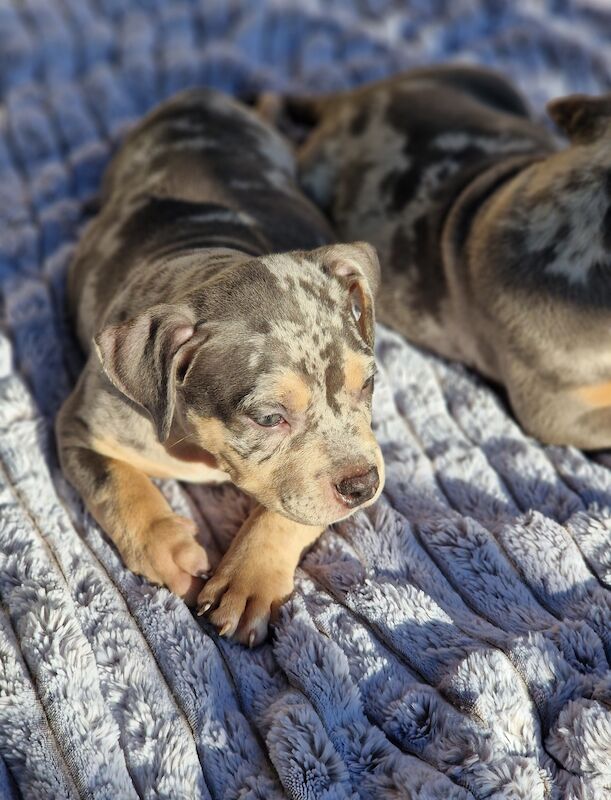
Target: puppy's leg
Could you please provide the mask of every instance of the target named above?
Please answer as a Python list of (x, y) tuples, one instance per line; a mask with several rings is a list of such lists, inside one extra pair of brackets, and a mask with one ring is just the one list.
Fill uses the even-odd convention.
[(593, 409), (579, 416), (576, 421), (576, 429), (575, 434), (571, 443), (578, 447), (588, 450), (595, 449), (607, 449), (611, 448), (611, 405), (603, 408)]
[(83, 443), (79, 444), (79, 418), (65, 412), (70, 403), (70, 398), (60, 413), (57, 430), (60, 461), (65, 476), (82, 496), (90, 513), (114, 542), (128, 568), (156, 583), (164, 584), (188, 603), (193, 603), (202, 585), (202, 577), (211, 567), (206, 551), (196, 541), (197, 528), (193, 521), (174, 513), (160, 492), (145, 474), (126, 462), (100, 454)]
[(556, 412), (558, 420), (549, 438), (554, 443), (571, 445), (586, 450), (607, 449), (611, 448), (611, 383), (589, 385), (575, 390), (560, 393), (556, 396), (555, 405), (560, 410)]
[(319, 537), (323, 529), (299, 524), (259, 506), (254, 510), (240, 529), (213, 576), (206, 584), (198, 598), (200, 613), (210, 612), (210, 620), (219, 628), (221, 635), (231, 636), (244, 644), (254, 646), (265, 638), (269, 621), (292, 592), (294, 583), (294, 573), (303, 552)]
[(522, 371), (519, 382), (507, 383), (512, 405), (518, 418), (526, 430), (547, 444), (568, 445), (587, 450), (606, 449), (611, 448), (611, 382), (586, 385), (580, 387), (559, 389), (538, 378), (534, 373), (529, 373), (527, 381)]

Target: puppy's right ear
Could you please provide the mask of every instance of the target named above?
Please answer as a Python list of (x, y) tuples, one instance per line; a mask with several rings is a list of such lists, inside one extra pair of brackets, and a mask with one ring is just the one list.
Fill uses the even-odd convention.
[(116, 388), (151, 415), (159, 439), (162, 443), (169, 436), (175, 405), (177, 380), (185, 373), (196, 349), (193, 345), (196, 327), (191, 310), (185, 307), (160, 304), (123, 323), (106, 327), (95, 336), (94, 344), (104, 372)]
[(350, 244), (335, 244), (321, 248), (323, 256), (322, 269), (336, 278), (346, 287), (357, 325), (363, 339), (372, 347), (374, 343), (374, 299), (380, 283), (381, 274), (379, 260), (375, 248), (367, 242), (355, 242)]
[(600, 96), (591, 96), (579, 94), (575, 94), (556, 99), (547, 104), (548, 113), (556, 125), (567, 134), (572, 142), (586, 144), (594, 141), (611, 130), (611, 94)]

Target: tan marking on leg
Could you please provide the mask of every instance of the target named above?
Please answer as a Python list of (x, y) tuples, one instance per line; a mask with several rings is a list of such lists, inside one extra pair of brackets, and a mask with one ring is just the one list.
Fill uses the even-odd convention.
[[(199, 574), (210, 570), (212, 566), (207, 552), (196, 540), (197, 528), (193, 521), (175, 514), (159, 491), (142, 470), (122, 459), (96, 450), (91, 441), (90, 426), (77, 420), (87, 417), (88, 408), (84, 404), (81, 379), (77, 388), (63, 405), (56, 421), (58, 452), (64, 475), (81, 495), (89, 511), (115, 544), (127, 567), (157, 583), (164, 583), (174, 592), (189, 601), (194, 599), (202, 584)], [(114, 448), (106, 441), (110, 452)]]
[(106, 485), (96, 498), (85, 498), (90, 512), (108, 535), (112, 538), (128, 568), (156, 583), (164, 584), (188, 602), (192, 603), (201, 587), (200, 573), (209, 572), (211, 565), (207, 553), (198, 543), (195, 537), (197, 529), (193, 521), (173, 513), (166, 500), (145, 474), (129, 464), (113, 459), (104, 457), (108, 480)]
[(132, 448), (126, 447), (109, 438), (97, 437), (92, 437), (90, 447), (95, 451), (117, 461), (128, 463), (133, 467), (149, 476), (159, 478), (170, 478), (190, 482), (204, 482), (217, 483), (227, 480), (227, 475), (221, 470), (211, 466), (209, 461), (188, 460), (175, 457), (162, 445), (147, 448), (152, 452), (138, 452)]
[(588, 385), (578, 388), (574, 393), (578, 399), (587, 405), (593, 408), (599, 408), (611, 406), (611, 381)]
[(241, 527), (211, 580), (208, 581), (198, 598), (200, 613), (210, 613), (210, 619), (224, 635), (232, 636), (240, 642), (253, 646), (265, 638), (270, 618), (286, 600), (293, 590), (294, 573), (302, 554), (322, 533), (323, 528), (300, 525), (258, 505)]
[(146, 476), (133, 465), (111, 458), (106, 458), (106, 467), (110, 477), (110, 486), (99, 500), (93, 504), (91, 510), (101, 524), (108, 522), (120, 525), (124, 530), (125, 535), (136, 540), (144, 534), (153, 521), (167, 516), (172, 513), (165, 499)]

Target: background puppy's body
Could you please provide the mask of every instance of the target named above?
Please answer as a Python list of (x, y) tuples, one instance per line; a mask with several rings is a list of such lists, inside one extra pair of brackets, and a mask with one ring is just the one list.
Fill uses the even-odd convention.
[(461, 230), (447, 236), (446, 225), (450, 212), (466, 189), (482, 174), (492, 169), (490, 180), (471, 199), (462, 216), (467, 224), (492, 190), (525, 165), (553, 151), (552, 138), (530, 120), (520, 96), (500, 77), (477, 69), (442, 67), (418, 70), (321, 101), (310, 112), (318, 124), (300, 150), (300, 176), (307, 193), (330, 215), (342, 238), (350, 239), (356, 229), (377, 247), (385, 273), (377, 300), (379, 318), (404, 333), (413, 341), (450, 357), (460, 357), (489, 375), (495, 371), (471, 340), (471, 325), (465, 326), (460, 316), (463, 309), (472, 315), (475, 307), (466, 282), (458, 280), (442, 256), (442, 247), (452, 247)]
[[(383, 275), (377, 302), (378, 318), (419, 344), (448, 357), (460, 359), (506, 387), (515, 412), (526, 429), (546, 441), (587, 447), (611, 447), (611, 417), (605, 387), (611, 378), (611, 360), (606, 343), (611, 303), (611, 262), (608, 176), (611, 165), (610, 130), (601, 124), (567, 150), (559, 152), (547, 131), (529, 117), (524, 103), (512, 87), (499, 76), (481, 69), (455, 66), (416, 70), (398, 77), (329, 98), (287, 100), (288, 114), (314, 127), (300, 150), (300, 174), (306, 192), (328, 212), (341, 237), (349, 240), (357, 229), (380, 253)], [(605, 118), (600, 109), (585, 115), (581, 130), (588, 128), (590, 116)]]

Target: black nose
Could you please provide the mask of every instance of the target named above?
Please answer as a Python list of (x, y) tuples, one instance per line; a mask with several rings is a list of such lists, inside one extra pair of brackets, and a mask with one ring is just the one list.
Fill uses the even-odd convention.
[(379, 475), (376, 467), (373, 467), (366, 472), (348, 477), (336, 484), (336, 488), (344, 503), (351, 508), (358, 506), (370, 499), (375, 495), (379, 485)]

